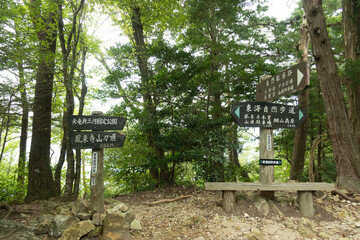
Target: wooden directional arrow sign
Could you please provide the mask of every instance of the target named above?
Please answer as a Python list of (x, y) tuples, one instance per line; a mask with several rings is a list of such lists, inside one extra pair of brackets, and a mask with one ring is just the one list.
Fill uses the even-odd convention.
[(71, 130), (122, 130), (125, 124), (126, 120), (125, 118), (119, 117), (108, 116), (98, 115), (92, 115), (88, 116), (82, 115), (70, 115), (67, 119)]
[(71, 143), (72, 148), (79, 149), (102, 148), (119, 148), (123, 146), (125, 139), (126, 135), (118, 132), (106, 132), (94, 131), (92, 132), (88, 131), (90, 132), (69, 132), (70, 143)]
[(302, 62), (282, 72), (263, 81), (257, 85), (256, 90), (256, 101), (264, 102), (270, 102), (274, 99), (280, 98), (282, 96), (289, 95), (304, 89), (309, 85), (310, 68), (306, 62)]
[(251, 127), (274, 128), (298, 128), (302, 125), (306, 118), (306, 108), (287, 105), (270, 103), (262, 102), (244, 102), (240, 103), (236, 103), (232, 104), (231, 109), (231, 113), (240, 127)]

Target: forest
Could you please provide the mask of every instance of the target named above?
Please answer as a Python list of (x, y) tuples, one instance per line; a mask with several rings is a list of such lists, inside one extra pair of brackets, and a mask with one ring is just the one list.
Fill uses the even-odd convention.
[[(239, 127), (230, 114), (231, 103), (255, 101), (256, 86), (262, 76), (274, 75), (300, 62), (306, 61), (310, 66), (310, 87), (295, 94), (277, 99), (273, 102), (305, 107), (307, 111), (307, 121), (298, 129), (274, 129), (274, 145), (275, 159), (282, 159), (282, 166), (275, 166), (275, 181), (326, 182), (336, 183), (337, 187), (360, 192), (360, 58), (360, 0), (301, 0), (288, 19), (280, 21), (267, 14), (269, 3), (265, 0), (125, 0), (121, 1), (71, 0), (0, 0), (0, 201), (30, 202), (57, 197), (69, 200), (89, 197), (91, 150), (72, 149), (69, 137), (70, 127), (66, 117), (73, 115), (91, 115), (93, 111), (103, 111), (104, 115), (127, 118), (123, 132), (127, 136), (122, 148), (105, 148), (104, 153), (105, 196), (149, 190), (165, 186), (203, 186), (205, 182), (259, 182), (258, 135), (259, 129)], [(103, 27), (103, 19), (111, 20), (112, 28), (121, 33), (114, 45), (106, 45), (95, 33)]]

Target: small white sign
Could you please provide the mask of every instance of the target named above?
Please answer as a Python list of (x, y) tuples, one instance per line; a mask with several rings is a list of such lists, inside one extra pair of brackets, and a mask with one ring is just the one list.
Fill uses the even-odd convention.
[(90, 184), (91, 187), (95, 186), (95, 177), (91, 177)]
[(267, 150), (270, 151), (272, 150), (272, 138), (271, 134), (267, 134)]
[(93, 152), (92, 157), (91, 173), (94, 174), (96, 174), (97, 170), (98, 154), (98, 152)]

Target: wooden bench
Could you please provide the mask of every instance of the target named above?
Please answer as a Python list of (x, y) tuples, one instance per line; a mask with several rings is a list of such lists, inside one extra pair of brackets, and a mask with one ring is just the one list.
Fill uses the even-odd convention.
[(330, 191), (335, 190), (334, 184), (318, 182), (310, 182), (304, 183), (300, 182), (288, 183), (272, 183), (264, 184), (266, 183), (242, 182), (205, 182), (205, 190), (219, 190), (223, 191), (223, 204), (224, 208), (227, 213), (233, 213), (235, 208), (235, 199), (234, 192), (237, 191), (298, 191), (298, 197), (299, 209), (303, 216), (310, 218), (314, 218), (315, 212), (312, 194), (313, 191)]

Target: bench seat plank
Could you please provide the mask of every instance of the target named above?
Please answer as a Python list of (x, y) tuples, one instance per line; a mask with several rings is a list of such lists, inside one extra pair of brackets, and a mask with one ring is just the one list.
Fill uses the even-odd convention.
[(331, 191), (336, 189), (334, 184), (319, 182), (306, 182), (284, 183), (270, 183), (264, 184), (266, 183), (244, 182), (205, 182), (205, 190), (211, 190), (234, 191), (243, 191), (241, 190), (248, 191), (246, 190), (255, 191), (257, 190), (262, 191)]

